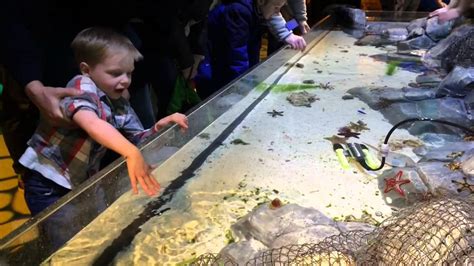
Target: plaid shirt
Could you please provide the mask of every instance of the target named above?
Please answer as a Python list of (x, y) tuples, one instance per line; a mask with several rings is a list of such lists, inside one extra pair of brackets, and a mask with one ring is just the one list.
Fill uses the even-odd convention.
[[(99, 170), (100, 161), (107, 149), (96, 142), (81, 128), (63, 128), (53, 127), (43, 121), (39, 125), (28, 143), (29, 147), (20, 160), (25, 167), (39, 172), (45, 177), (52, 180), (61, 185), (70, 188), (79, 184)], [(67, 87), (73, 87), (84, 92), (78, 96), (64, 98), (60, 103), (63, 114), (70, 120), (78, 110), (89, 110), (95, 112), (99, 118), (111, 124), (133, 143), (138, 144), (155, 132), (153, 129), (145, 130), (127, 100), (123, 98), (113, 100), (107, 97), (94, 83), (91, 79), (85, 76), (76, 76), (68, 83)]]

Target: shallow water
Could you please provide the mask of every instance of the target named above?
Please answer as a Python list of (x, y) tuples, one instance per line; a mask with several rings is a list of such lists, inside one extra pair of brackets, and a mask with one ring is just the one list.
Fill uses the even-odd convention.
[[(366, 172), (353, 162), (350, 170), (343, 170), (337, 159), (329, 141), (323, 138), (337, 134), (339, 128), (346, 126), (351, 122), (363, 121), (370, 130), (361, 132), (359, 140), (352, 138), (348, 141), (366, 143), (377, 148), (392, 125), (379, 113), (358, 99), (342, 100), (347, 90), (357, 86), (386, 86), (400, 88), (415, 80), (416, 74), (399, 68), (390, 76), (386, 75), (387, 65), (383, 62), (376, 61), (369, 56), (397, 49), (392, 47), (379, 48), (353, 45), (355, 39), (340, 31), (333, 31), (296, 62), (298, 55), (288, 63), (302, 63), (304, 67), (281, 68), (202, 132), (207, 134), (196, 137), (155, 170), (154, 174), (164, 188), (196, 160), (202, 161), (190, 178), (158, 212), (162, 211), (161, 215), (150, 216), (143, 220), (138, 233), (123, 230), (141, 214), (151, 199), (126, 193), (94, 221), (44, 263), (57, 265), (73, 263), (91, 264), (99, 259), (117, 265), (174, 264), (186, 261), (205, 253), (218, 253), (230, 240), (228, 231), (231, 225), (258, 205), (277, 198), (287, 202), (318, 209), (328, 216), (338, 220), (350, 215), (360, 218), (365, 211), (380, 221), (391, 215), (392, 210), (383, 199), (375, 176), (381, 172)], [(292, 105), (285, 99), (292, 92), (280, 88), (285, 84), (302, 84), (304, 80), (314, 80), (316, 85), (329, 83), (334, 89), (328, 90), (318, 87), (304, 90), (319, 97), (310, 107)], [(231, 130), (228, 136), (211, 150), (206, 150), (225, 130)], [(124, 234), (132, 235), (130, 241), (124, 246), (112, 242)], [(279, 86), (259, 101), (266, 88), (276, 81)], [(413, 138), (406, 130), (397, 130), (396, 138)], [(273, 116), (268, 113), (275, 110), (282, 114)], [(402, 152), (411, 157), (416, 156), (407, 150)], [(247, 109), (252, 103), (257, 103), (255, 107)]]

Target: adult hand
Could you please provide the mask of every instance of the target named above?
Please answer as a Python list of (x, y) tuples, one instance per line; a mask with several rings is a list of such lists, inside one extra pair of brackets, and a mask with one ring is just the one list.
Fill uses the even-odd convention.
[(299, 23), (299, 27), (301, 32), (303, 35), (307, 33), (310, 29), (310, 27), (306, 21), (300, 21)]
[(458, 8), (450, 8), (445, 12), (438, 14), (438, 23), (443, 23), (450, 20), (454, 19), (460, 16), (461, 14), (461, 10)]
[(447, 11), (448, 9), (447, 7), (443, 7), (441, 8), (440, 8), (430, 13), (429, 16), (430, 17), (438, 16), (441, 13), (443, 13)]
[(195, 77), (197, 73), (197, 69), (194, 67), (194, 63), (192, 66), (182, 70), (182, 74), (185, 80), (191, 80)]
[(306, 45), (306, 43), (304, 39), (300, 36), (298, 36), (292, 33), (285, 39), (285, 42), (290, 45), (292, 49), (299, 50), (303, 51), (305, 49)]
[(26, 85), (25, 89), (26, 93), (30, 99), (38, 108), (44, 117), (51, 125), (56, 126), (66, 126), (71, 124), (71, 122), (65, 118), (59, 107), (59, 103), (62, 98), (70, 96), (76, 96), (81, 94), (82, 92), (73, 88), (69, 88), (49, 87), (45, 86), (39, 81), (32, 81)]

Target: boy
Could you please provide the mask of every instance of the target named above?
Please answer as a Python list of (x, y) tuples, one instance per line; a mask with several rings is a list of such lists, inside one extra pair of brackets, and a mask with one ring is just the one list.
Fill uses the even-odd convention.
[(71, 44), (82, 75), (75, 76), (66, 87), (73, 87), (84, 93), (80, 95), (63, 99), (60, 105), (65, 116), (73, 121), (79, 127), (73, 128), (53, 127), (42, 120), (28, 143), (29, 147), (20, 159), (20, 163), (29, 169), (24, 176), (25, 199), (33, 216), (54, 202), (73, 188), (98, 171), (100, 161), (107, 147), (125, 157), (133, 191), (137, 193), (137, 181), (148, 195), (155, 195), (159, 188), (159, 184), (150, 174), (150, 167), (145, 161), (137, 147), (129, 141), (139, 143), (156, 131), (173, 122), (187, 130), (187, 119), (184, 115), (176, 113), (158, 121), (152, 129), (144, 130), (136, 115), (122, 95), (130, 85), (134, 62), (141, 59), (141, 55), (127, 38), (111, 30), (103, 28), (89, 28), (80, 32)]

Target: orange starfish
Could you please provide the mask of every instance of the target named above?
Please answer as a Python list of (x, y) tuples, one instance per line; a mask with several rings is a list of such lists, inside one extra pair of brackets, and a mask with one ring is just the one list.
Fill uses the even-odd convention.
[(401, 169), (395, 176), (391, 178), (385, 179), (385, 184), (384, 193), (386, 193), (392, 190), (394, 190), (400, 194), (401, 196), (405, 196), (405, 194), (401, 187), (401, 185), (406, 184), (411, 182), (410, 180), (406, 179), (402, 179), (403, 173), (403, 172)]

